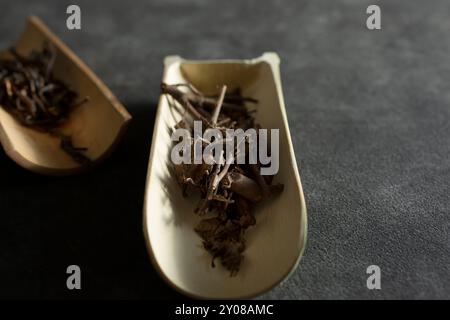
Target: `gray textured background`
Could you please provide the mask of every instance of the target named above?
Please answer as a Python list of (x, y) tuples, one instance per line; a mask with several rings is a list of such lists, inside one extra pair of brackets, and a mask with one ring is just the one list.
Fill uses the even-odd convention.
[[(294, 275), (284, 284), (265, 294), (263, 298), (290, 299), (353, 298), (450, 298), (449, 180), (450, 50), (450, 2), (446, 1), (237, 1), (45, 1), (0, 0), (0, 48), (7, 48), (21, 32), (27, 14), (38, 15), (99, 75), (133, 114), (134, 120), (124, 142), (113, 156), (95, 172), (77, 177), (59, 179), (36, 176), (20, 169), (0, 152), (0, 298), (180, 298), (153, 271), (146, 255), (141, 228), (141, 213), (147, 161), (164, 55), (178, 54), (188, 58), (252, 58), (266, 51), (277, 51), (282, 59), (282, 77), (288, 117), (307, 202), (309, 217), (309, 238), (305, 255)], [(65, 267), (70, 264), (79, 264), (83, 271), (83, 291), (71, 292), (65, 289)], [(65, 29), (65, 8), (73, 2), (82, 7), (82, 32), (72, 32)], [(368, 31), (365, 27), (365, 9), (374, 2), (382, 7), (382, 31)], [(366, 267), (373, 263), (382, 268), (382, 291), (366, 290)]]

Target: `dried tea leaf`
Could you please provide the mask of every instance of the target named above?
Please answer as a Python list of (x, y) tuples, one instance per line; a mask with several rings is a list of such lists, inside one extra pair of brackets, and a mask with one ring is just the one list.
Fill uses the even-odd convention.
[(0, 59), (0, 106), (10, 113), (18, 121), (23, 125), (56, 136), (60, 139), (60, 147), (77, 162), (84, 165), (92, 162), (85, 154), (86, 148), (75, 147), (70, 136), (58, 133), (57, 129), (69, 116), (73, 109), (85, 102), (86, 98), (77, 102), (78, 94), (61, 81), (54, 78), (52, 73), (57, 51), (51, 44), (45, 43), (42, 51), (33, 51), (27, 58), (21, 55), (13, 48), (9, 49), (14, 59)]
[(262, 200), (262, 194), (261, 190), (259, 186), (255, 181), (248, 177), (238, 172), (234, 171), (235, 172), (230, 173), (230, 177), (231, 183), (230, 189), (234, 192), (240, 195), (253, 202), (258, 202)]
[[(253, 165), (240, 165), (228, 160), (237, 158), (237, 149), (228, 153), (226, 163), (209, 161), (201, 164), (187, 164), (175, 166), (175, 174), (184, 191), (187, 185), (191, 185), (200, 192), (201, 198), (195, 212), (201, 216), (212, 212), (215, 216), (202, 219), (194, 229), (197, 234), (202, 238), (204, 248), (211, 254), (213, 268), (215, 259), (220, 259), (221, 264), (230, 271), (231, 276), (236, 275), (244, 258), (243, 253), (246, 247), (244, 235), (247, 229), (256, 224), (256, 219), (253, 213), (253, 205), (265, 198), (280, 193), (284, 186), (279, 184), (272, 185), (273, 176), (269, 177), (260, 176), (260, 163)], [(224, 133), (228, 129), (240, 128), (245, 130), (249, 128), (261, 128), (255, 122), (253, 114), (246, 109), (246, 103), (257, 103), (255, 99), (242, 96), (239, 89), (228, 93), (224, 85), (219, 96), (206, 96), (189, 84), (170, 85), (163, 83), (161, 87), (163, 94), (167, 94), (184, 107), (193, 119), (201, 120), (204, 128), (215, 128)], [(193, 140), (190, 119), (185, 118), (174, 127), (188, 129)], [(188, 88), (188, 92), (180, 91), (179, 87)], [(211, 141), (202, 141), (203, 148)], [(248, 142), (245, 142), (246, 154), (248, 154)]]

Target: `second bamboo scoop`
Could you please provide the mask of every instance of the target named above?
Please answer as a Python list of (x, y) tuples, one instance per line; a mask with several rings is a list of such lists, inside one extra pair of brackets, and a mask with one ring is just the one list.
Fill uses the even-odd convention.
[[(22, 119), (13, 113), (4, 106), (0, 107), (0, 141), (8, 156), (24, 168), (42, 174), (61, 175), (77, 173), (104, 159), (113, 149), (124, 132), (131, 117), (124, 107), (94, 73), (36, 17), (30, 17), (26, 29), (14, 47), (16, 51), (5, 51), (0, 54), (0, 59), (20, 59), (20, 57), (30, 57), (31, 52), (39, 52), (50, 46), (54, 52), (54, 57), (51, 62), (52, 77), (65, 84), (78, 98), (67, 101), (81, 104), (68, 114), (67, 119), (50, 134), (44, 130), (37, 130), (31, 126), (26, 126), (26, 119)], [(89, 159), (90, 164), (86, 166), (82, 159), (77, 159), (77, 154), (82, 155)], [(88, 96), (90, 101), (81, 101)]]

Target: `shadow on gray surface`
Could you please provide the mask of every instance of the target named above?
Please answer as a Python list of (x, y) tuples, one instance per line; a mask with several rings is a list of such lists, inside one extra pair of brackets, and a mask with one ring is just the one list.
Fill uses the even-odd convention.
[[(0, 190), (9, 189), (8, 197), (1, 197), (0, 210), (3, 217), (0, 235), (2, 246), (0, 254), (0, 272), (4, 278), (0, 292), (0, 298), (111, 298), (132, 299), (141, 298), (164, 299), (182, 297), (164, 283), (152, 266), (146, 251), (142, 228), (142, 210), (147, 167), (157, 103), (124, 103), (133, 112), (133, 120), (122, 142), (112, 156), (92, 172), (70, 177), (49, 177), (37, 175), (20, 168), (2, 152), (0, 156)], [(81, 291), (71, 291), (66, 288), (66, 267), (72, 264), (80, 265), (81, 271)]]

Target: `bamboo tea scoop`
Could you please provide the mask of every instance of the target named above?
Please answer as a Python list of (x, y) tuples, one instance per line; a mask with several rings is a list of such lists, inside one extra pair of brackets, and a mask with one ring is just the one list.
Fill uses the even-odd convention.
[(243, 260), (236, 275), (230, 277), (230, 272), (217, 258), (213, 269), (211, 254), (204, 249), (203, 239), (194, 230), (205, 217), (194, 213), (200, 199), (189, 189), (185, 198), (176, 177), (173, 173), (173, 163), (170, 157), (174, 143), (171, 137), (172, 129), (185, 117), (184, 108), (172, 108), (165, 94), (160, 97), (155, 123), (148, 170), (143, 218), (144, 233), (150, 258), (155, 268), (169, 285), (187, 296), (204, 299), (239, 299), (255, 297), (267, 291), (286, 279), (296, 268), (305, 249), (307, 233), (307, 215), (306, 206), (284, 105), (279, 64), (280, 60), (276, 53), (266, 53), (254, 59), (242, 60), (215, 60), (199, 61), (187, 60), (177, 56), (166, 57), (162, 82), (169, 85), (180, 84), (191, 85), (207, 96), (219, 95), (219, 91), (225, 84), (230, 91), (240, 87), (243, 97), (252, 97), (258, 102), (255, 106), (255, 121), (265, 129), (279, 128), (279, 170), (275, 178), (277, 182), (284, 183), (284, 191), (279, 195), (259, 204), (254, 210), (256, 225), (245, 230), (246, 247)]
[[(112, 151), (124, 133), (131, 117), (125, 108), (99, 78), (54, 34), (47, 27), (38, 17), (29, 17), (25, 30), (19, 40), (14, 47), (21, 56), (28, 56), (33, 50), (41, 52), (45, 43), (50, 44), (56, 52), (53, 69), (53, 74), (56, 79), (60, 80), (77, 93), (79, 98), (88, 98), (88, 101), (73, 110), (66, 121), (57, 129), (60, 133), (71, 137), (74, 146), (87, 148), (84, 154), (92, 161), (87, 165), (82, 165), (74, 160), (68, 153), (61, 149), (61, 142), (60, 138), (21, 124), (10, 113), (0, 106), (0, 141), (7, 155), (22, 167), (37, 173), (51, 175), (67, 175), (81, 172), (107, 157)], [(11, 53), (6, 50), (0, 53), (0, 58), (12, 58)]]

